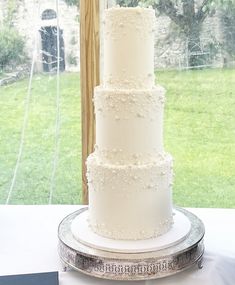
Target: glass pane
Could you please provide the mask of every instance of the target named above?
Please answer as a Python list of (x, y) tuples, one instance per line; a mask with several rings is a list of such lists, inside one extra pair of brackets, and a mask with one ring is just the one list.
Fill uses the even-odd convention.
[(152, 6), (156, 14), (155, 39), (155, 59), (156, 83), (164, 86), (167, 90), (165, 110), (164, 135), (165, 148), (174, 158), (174, 164), (175, 178), (173, 190), (175, 203), (182, 206), (205, 207), (235, 207), (235, 193), (234, 189), (235, 181), (234, 171), (235, 167), (235, 137), (234, 133), (235, 119), (234, 113), (235, 99), (234, 93), (235, 85), (235, 4), (231, 1), (220, 3), (193, 0), (187, 1), (180, 0), (166, 1), (161, 0), (157, 1), (118, 0), (116, 1), (108, 1), (108, 7), (119, 5), (125, 7), (141, 6), (145, 7)]
[(0, 122), (0, 203), (13, 204), (35, 204), (66, 203), (71, 204), (80, 202), (81, 184), (81, 121), (80, 98), (80, 84), (79, 73), (80, 69), (79, 32), (79, 3), (70, 0), (62, 1), (52, 1), (0, 1), (0, 109), (1, 113)]

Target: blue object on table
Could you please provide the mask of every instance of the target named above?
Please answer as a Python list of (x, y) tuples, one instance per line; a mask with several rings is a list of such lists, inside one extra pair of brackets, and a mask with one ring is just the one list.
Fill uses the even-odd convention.
[(58, 274), (58, 272), (47, 272), (45, 273), (40, 273), (28, 274), (16, 275), (0, 276), (0, 285), (59, 285)]

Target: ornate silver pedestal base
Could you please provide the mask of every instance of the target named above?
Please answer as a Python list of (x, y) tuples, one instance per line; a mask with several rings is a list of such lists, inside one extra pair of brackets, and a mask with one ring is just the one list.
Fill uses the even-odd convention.
[(205, 230), (202, 221), (189, 211), (177, 208), (177, 210), (187, 216), (191, 223), (191, 229), (188, 236), (182, 241), (176, 245), (157, 251), (138, 253), (123, 253), (111, 252), (95, 249), (81, 243), (74, 238), (71, 229), (71, 223), (79, 214), (87, 209), (87, 206), (71, 214), (64, 219), (59, 226), (58, 232), (59, 242), (59, 254), (63, 263), (76, 270), (92, 276), (108, 279), (119, 280), (143, 280), (160, 278), (174, 274), (184, 270), (196, 264), (201, 268), (201, 263), (204, 250), (203, 239)]

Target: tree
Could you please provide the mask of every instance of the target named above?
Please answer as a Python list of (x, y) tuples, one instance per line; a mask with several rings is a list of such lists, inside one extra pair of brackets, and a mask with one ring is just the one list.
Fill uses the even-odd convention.
[(188, 48), (189, 54), (189, 66), (196, 66), (201, 64), (201, 60), (200, 57), (195, 57), (193, 54), (196, 52), (200, 51), (200, 35), (203, 23), (206, 18), (210, 13), (214, 13), (214, 5), (212, 0), (204, 0), (197, 8), (196, 4), (197, 0), (181, 0), (181, 12), (177, 7), (173, 1), (169, 0), (159, 0), (159, 2), (154, 4), (154, 7), (162, 13), (166, 14), (175, 24), (179, 26), (180, 30), (183, 32), (187, 39)]
[(161, 13), (167, 15), (180, 29), (187, 38), (189, 55), (189, 66), (197, 66), (199, 61), (201, 61), (201, 59), (192, 55), (194, 53), (200, 50), (200, 35), (202, 27), (203, 22), (207, 17), (215, 12), (215, 7), (223, 6), (229, 3), (234, 3), (234, 0), (201, 0), (203, 1), (195, 0), (145, 0), (141, 1), (135, 0), (117, 0), (118, 4), (125, 6), (137, 6), (140, 2), (150, 5)]
[(222, 50), (227, 53), (224, 59), (225, 63), (224, 61), (225, 67), (228, 63), (227, 55), (233, 61), (235, 58), (235, 4), (230, 2), (227, 5), (222, 7), (221, 12), (221, 16), (223, 31), (223, 36), (224, 44), (223, 42), (224, 49)]
[(11, 67), (15, 67), (19, 64), (25, 63), (26, 61), (26, 56), (24, 50), (25, 47), (24, 40), (16, 30), (12, 27), (6, 26), (5, 25), (0, 28), (0, 71)]
[(25, 42), (23, 37), (19, 33), (14, 26), (14, 19), (18, 8), (18, 4), (16, 0), (7, 0), (6, 6), (4, 10), (2, 22), (0, 28), (0, 72), (6, 69), (13, 68), (20, 64), (25, 63), (27, 60), (25, 52)]
[(65, 3), (69, 6), (75, 6), (79, 7), (80, 1), (78, 0), (65, 0)]
[[(143, 1), (143, 2), (150, 5), (161, 13), (167, 15), (180, 29), (187, 38), (189, 55), (189, 66), (198, 66), (198, 59), (200, 62), (200, 58), (190, 55), (200, 50), (200, 35), (202, 24), (208, 15), (214, 12), (214, 4), (213, 0), (203, 0), (199, 6), (197, 0), (160, 0), (156, 1), (152, 0)], [(141, 2), (137, 0), (119, 0), (118, 4), (126, 6), (136, 6)]]

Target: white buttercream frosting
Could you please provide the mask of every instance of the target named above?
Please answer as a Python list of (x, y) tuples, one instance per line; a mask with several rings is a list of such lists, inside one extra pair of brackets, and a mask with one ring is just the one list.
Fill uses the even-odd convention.
[(153, 89), (149, 90), (108, 90), (101, 87), (96, 88), (94, 97), (96, 120), (96, 148), (98, 156), (102, 161), (117, 164), (125, 164), (148, 163), (151, 161), (155, 161), (164, 153), (163, 146), (163, 118), (164, 96), (165, 91), (161, 86), (157, 86)]
[(155, 23), (155, 15), (153, 9), (143, 8), (119, 8), (113, 8), (105, 10), (104, 29), (104, 74), (103, 83), (106, 88), (132, 88), (136, 89), (143, 88), (152, 88), (154, 84), (154, 32), (153, 28)]
[(102, 236), (117, 239), (145, 239), (155, 237), (163, 234), (169, 230), (173, 222), (172, 213), (172, 196), (171, 192), (173, 176), (172, 157), (164, 151), (163, 142), (163, 115), (165, 96), (164, 88), (154, 85), (153, 51), (154, 47), (153, 35), (154, 19), (154, 9), (138, 8), (113, 8), (105, 11), (104, 56), (104, 77), (102, 85), (95, 88), (94, 97), (94, 103), (96, 119), (96, 143), (94, 152), (87, 158), (87, 175), (89, 194), (89, 224), (93, 231)]
[(135, 166), (125, 165), (120, 166), (101, 163), (95, 152), (87, 159), (87, 175), (89, 191), (89, 222), (91, 227), (96, 233), (110, 238), (121, 239), (144, 239), (154, 237), (162, 234), (169, 230), (173, 221), (172, 218), (172, 210), (171, 191), (173, 175), (172, 168), (172, 159), (170, 155), (166, 155), (164, 159), (155, 163), (145, 164)]

